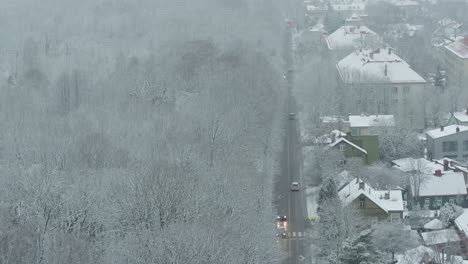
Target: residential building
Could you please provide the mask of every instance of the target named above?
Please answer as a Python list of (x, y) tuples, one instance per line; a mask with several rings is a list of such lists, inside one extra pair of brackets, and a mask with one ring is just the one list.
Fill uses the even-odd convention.
[(368, 155), (367, 151), (344, 137), (339, 137), (341, 138), (338, 138), (332, 143), (326, 146), (325, 149), (335, 149), (339, 151), (344, 154), (344, 160), (341, 162), (344, 164), (346, 163), (346, 159), (351, 158), (362, 158), (365, 163), (368, 163)]
[(465, 212), (455, 219), (454, 222), (456, 230), (462, 241), (462, 243), (463, 255), (467, 256), (468, 254), (468, 211), (465, 211)]
[(393, 161), (393, 167), (409, 174), (410, 184), (407, 191), (408, 195), (405, 197), (408, 202), (409, 209), (414, 205), (418, 204), (423, 208), (433, 210), (439, 209), (446, 203), (456, 204), (462, 206), (466, 206), (467, 192), (467, 188), (464, 173), (452, 170), (446, 161), (444, 165), (421, 158), (419, 159), (408, 158)]
[(423, 230), (428, 231), (440, 230), (444, 229), (444, 225), (443, 222), (436, 218), (423, 225)]
[(360, 179), (356, 178), (347, 183), (339, 189), (338, 194), (339, 197), (345, 206), (351, 205), (358, 209), (365, 218), (369, 224), (375, 224), (379, 222), (386, 221), (397, 223), (400, 223), (403, 216), (404, 207), (401, 190), (377, 190), (373, 188)]
[(440, 128), (431, 130), (426, 132), (426, 141), (427, 155), (429, 159), (441, 159), (445, 157), (455, 160), (468, 160), (468, 126), (454, 125), (447, 126), (443, 126)]
[(366, 115), (363, 114), (359, 115), (349, 115), (349, 124), (351, 135), (355, 136), (374, 135), (378, 135), (381, 128), (395, 127), (395, 121), (393, 115)]
[(454, 86), (464, 88), (468, 86), (468, 35), (445, 46), (444, 53), (444, 61), (447, 79), (447, 86)]
[(461, 239), (457, 233), (454, 229), (443, 229), (441, 230), (426, 232), (421, 233), (421, 236), (425, 245), (439, 252), (446, 252), (451, 254), (449, 255), (457, 255), (461, 253), (460, 244)]
[(423, 98), (426, 81), (417, 73), (403, 60), (393, 52), (392, 48), (379, 48), (375, 49), (360, 49), (353, 52), (337, 63), (337, 67), (339, 82), (337, 93), (338, 99), (340, 102), (340, 113), (347, 113), (355, 114), (366, 113), (372, 113), (388, 115), (394, 115), (396, 124), (398, 126), (422, 130), (425, 126), (425, 113), (424, 104), (421, 103), (421, 98)]
[(445, 254), (436, 251), (429, 247), (423, 246), (422, 245), (415, 248), (408, 250), (402, 255), (396, 255), (396, 259), (398, 260), (397, 264), (429, 264), (433, 263), (436, 264), (440, 263), (463, 264), (463, 259), (461, 256), (457, 256)]
[(465, 110), (460, 112), (455, 112), (451, 114), (449, 119), (447, 123), (447, 125), (459, 125), (468, 126), (468, 109)]

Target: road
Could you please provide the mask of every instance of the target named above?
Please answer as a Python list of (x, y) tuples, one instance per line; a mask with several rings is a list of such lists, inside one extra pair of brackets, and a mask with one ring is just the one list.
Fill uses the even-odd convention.
[[(302, 163), (302, 154), (300, 142), (300, 136), (297, 118), (297, 106), (292, 94), (292, 90), (294, 86), (294, 74), (288, 75), (285, 86), (288, 89), (287, 104), (285, 115), (285, 127), (286, 131), (285, 135), (283, 151), (281, 158), (281, 174), (277, 178), (275, 189), (276, 204), (278, 215), (287, 215), (288, 219), (287, 226), (287, 238), (283, 239), (279, 242), (287, 253), (288, 258), (283, 261), (288, 264), (297, 263), (310, 263), (310, 257), (308, 253), (309, 244), (307, 239), (307, 209), (305, 193), (305, 189), (302, 189), (298, 192), (291, 192), (289, 188), (292, 182), (297, 181), (304, 187), (300, 172), (300, 168)], [(285, 47), (285, 58), (287, 69), (292, 68), (293, 65), (291, 53)], [(290, 33), (285, 40), (285, 46), (290, 48)], [(289, 113), (296, 113), (295, 119), (289, 119)]]

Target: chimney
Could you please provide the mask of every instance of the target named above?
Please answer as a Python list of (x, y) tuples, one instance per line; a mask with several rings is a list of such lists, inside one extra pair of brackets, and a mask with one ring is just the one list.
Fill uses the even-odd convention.
[(389, 47), (388, 49), (388, 53), (389, 55), (392, 54), (392, 48)]
[(443, 169), (444, 171), (448, 171), (449, 169), (449, 164), (448, 160), (444, 159), (443, 162)]
[(390, 191), (389, 191), (384, 194), (384, 198), (385, 200), (389, 200), (390, 198)]
[(458, 127), (456, 127), (456, 131), (457, 133), (460, 132), (460, 128)]
[(438, 177), (442, 176), (442, 174), (441, 170), (435, 170), (435, 171), (434, 175), (436, 176), (440, 176)]
[(363, 182), (359, 182), (359, 189), (361, 190), (365, 190), (365, 183)]
[(468, 115), (468, 107), (465, 111), (465, 114)]
[(369, 52), (369, 55), (370, 59), (373, 59), (373, 51)]
[(440, 129), (440, 131), (444, 131), (444, 126), (441, 126)]
[(386, 64), (385, 63), (384, 75), (387, 76), (388, 74), (388, 69)]

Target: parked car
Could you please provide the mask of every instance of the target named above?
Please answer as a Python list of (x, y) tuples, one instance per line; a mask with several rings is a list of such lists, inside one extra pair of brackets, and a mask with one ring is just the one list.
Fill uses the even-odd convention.
[(294, 120), (295, 118), (295, 113), (289, 113), (289, 118), (290, 120)]

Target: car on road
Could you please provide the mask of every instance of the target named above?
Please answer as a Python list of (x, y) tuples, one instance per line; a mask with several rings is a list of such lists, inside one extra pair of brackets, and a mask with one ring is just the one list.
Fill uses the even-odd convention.
[(290, 188), (291, 191), (298, 191), (300, 190), (300, 186), (298, 182), (292, 182)]
[(287, 238), (287, 234), (286, 230), (284, 226), (280, 226), (282, 227), (278, 227), (276, 236), (279, 237), (284, 238), (282, 239)]
[(294, 120), (295, 118), (295, 113), (289, 113), (289, 118), (290, 120)]
[(285, 215), (278, 215), (277, 217), (277, 221), (280, 222), (287, 221), (287, 216)]

